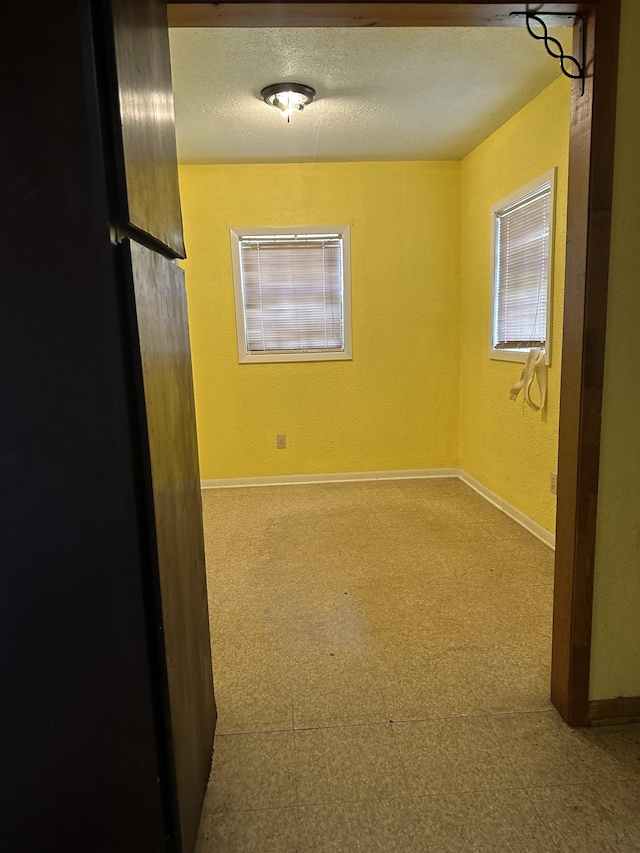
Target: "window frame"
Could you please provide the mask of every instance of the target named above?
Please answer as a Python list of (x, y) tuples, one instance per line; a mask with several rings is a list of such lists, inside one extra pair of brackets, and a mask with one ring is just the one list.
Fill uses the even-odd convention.
[[(240, 364), (255, 363), (336, 361), (352, 360), (351, 287), (351, 258), (350, 225), (307, 226), (260, 228), (230, 228), (231, 249), (236, 321), (236, 333), (238, 348), (238, 360)], [(241, 262), (240, 257), (240, 242), (242, 237), (265, 237), (271, 235), (290, 235), (336, 234), (340, 236), (342, 255), (342, 298), (343, 320), (343, 349), (339, 351), (313, 351), (249, 353), (247, 349)]]
[(495, 349), (496, 328), (496, 311), (498, 291), (497, 275), (499, 268), (499, 247), (497, 239), (498, 231), (497, 226), (498, 214), (504, 209), (513, 205), (539, 190), (546, 184), (550, 184), (549, 225), (549, 250), (547, 288), (546, 334), (544, 350), (546, 364), (551, 365), (553, 320), (553, 294), (556, 222), (556, 199), (557, 167), (553, 168), (496, 203), (491, 207), (491, 288), (489, 310), (490, 314), (489, 327), (489, 359), (494, 360), (521, 363), (525, 363), (532, 346), (524, 347), (520, 349)]

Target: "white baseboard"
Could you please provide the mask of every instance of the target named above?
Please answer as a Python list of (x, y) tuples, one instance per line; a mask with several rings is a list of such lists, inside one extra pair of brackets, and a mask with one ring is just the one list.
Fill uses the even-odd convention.
[(555, 535), (550, 532), (498, 495), (487, 488), (480, 482), (460, 469), (458, 477), (480, 495), (550, 548), (555, 551)]
[(439, 468), (435, 469), (417, 469), (386, 471), (291, 475), (201, 480), (201, 489), (219, 489), (283, 485), (294, 485), (318, 483), (359, 482), (381, 480), (459, 478), (481, 496), (517, 523), (550, 548), (555, 551), (555, 536), (529, 517), (467, 473), (457, 468)]
[(381, 480), (458, 478), (458, 468), (440, 468), (438, 469), (417, 469), (386, 471), (318, 474), (310, 474), (256, 477), (221, 479), (207, 479), (201, 480), (201, 488), (206, 489), (283, 485), (305, 484), (314, 483), (349, 482)]

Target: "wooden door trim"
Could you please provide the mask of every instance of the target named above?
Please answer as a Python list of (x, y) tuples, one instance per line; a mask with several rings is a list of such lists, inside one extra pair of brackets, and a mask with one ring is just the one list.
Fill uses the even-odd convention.
[[(566, 275), (559, 443), (558, 491), (551, 698), (563, 718), (571, 725), (590, 724), (589, 686), (596, 526), (611, 225), (620, 8), (620, 0), (590, 0), (586, 2), (535, 3), (536, 11), (580, 14), (585, 20), (587, 81), (583, 96), (578, 83), (572, 87)], [(522, 12), (529, 4), (504, 0), (488, 3), (478, 0), (369, 3), (365, 2), (230, 2), (215, 3), (169, 3), (169, 26), (283, 27), (288, 26), (499, 26), (522, 25), (510, 16), (511, 12)]]
[(587, 78), (584, 98), (573, 97), (570, 141), (567, 252), (559, 440), (558, 503), (552, 666), (552, 701), (566, 721), (573, 725), (589, 725), (589, 694), (594, 571), (604, 368), (612, 205), (620, 6), (620, 0), (611, 0), (593, 7), (585, 17)]

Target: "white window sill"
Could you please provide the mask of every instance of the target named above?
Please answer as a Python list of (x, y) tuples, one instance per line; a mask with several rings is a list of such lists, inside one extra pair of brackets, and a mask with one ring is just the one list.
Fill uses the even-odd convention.
[[(512, 362), (515, 363), (525, 363), (528, 357), (530, 350), (535, 347), (530, 347), (523, 350), (497, 350), (491, 349), (489, 353), (489, 357), (491, 360)], [(548, 367), (551, 362), (549, 351), (545, 351), (545, 362)]]
[(285, 353), (271, 353), (249, 354), (244, 353), (239, 356), (239, 364), (262, 363), (303, 362), (337, 361), (354, 360), (351, 352), (343, 351), (341, 352), (307, 352)]

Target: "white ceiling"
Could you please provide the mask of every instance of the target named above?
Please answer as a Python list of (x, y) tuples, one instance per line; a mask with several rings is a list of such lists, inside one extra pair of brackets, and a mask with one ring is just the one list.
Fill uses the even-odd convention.
[[(187, 28), (170, 30), (179, 161), (183, 163), (210, 163), (461, 159), (560, 75), (558, 63), (522, 28), (335, 28), (273, 29)], [(303, 83), (315, 87), (317, 99), (301, 113), (294, 114), (289, 125), (279, 111), (260, 100), (260, 90), (268, 84), (285, 81)], [(570, 48), (571, 30), (554, 32)]]

